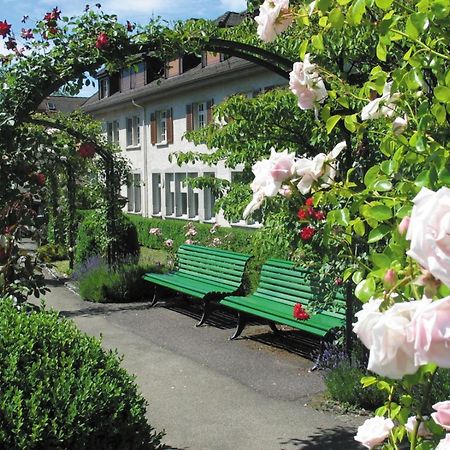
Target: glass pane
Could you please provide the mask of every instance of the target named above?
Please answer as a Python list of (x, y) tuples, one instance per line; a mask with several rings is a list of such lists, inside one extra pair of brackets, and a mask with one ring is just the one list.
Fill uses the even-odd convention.
[(153, 206), (152, 210), (153, 214), (159, 214), (161, 211), (161, 187), (160, 189), (161, 175), (159, 174), (152, 174), (152, 198)]

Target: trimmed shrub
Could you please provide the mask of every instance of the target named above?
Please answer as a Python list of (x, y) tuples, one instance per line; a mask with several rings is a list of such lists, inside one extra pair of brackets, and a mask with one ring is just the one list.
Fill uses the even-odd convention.
[[(108, 238), (104, 221), (97, 212), (90, 212), (86, 214), (79, 227), (76, 241), (75, 256), (76, 263), (82, 263), (87, 260), (92, 256), (97, 255), (105, 256), (107, 250)], [(137, 258), (139, 254), (139, 245), (138, 236), (136, 228), (130, 220), (123, 214), (116, 223), (117, 233), (117, 250), (119, 255), (119, 259), (124, 259)]]
[(42, 261), (46, 263), (57, 261), (64, 260), (68, 258), (67, 252), (65, 247), (61, 245), (57, 244), (47, 244), (38, 248), (36, 252), (38, 258)]
[[(135, 226), (138, 234), (139, 244), (146, 247), (156, 249), (165, 249), (163, 242), (155, 236), (149, 234), (150, 228), (160, 228), (164, 237), (174, 241), (174, 249), (177, 250), (179, 246), (183, 244), (187, 238), (185, 236), (185, 227), (187, 222), (183, 220), (148, 218), (131, 214), (127, 216)], [(252, 237), (255, 231), (250, 229), (228, 228), (229, 227), (218, 228), (214, 234), (209, 233), (213, 225), (202, 223), (193, 222), (198, 234), (194, 237), (200, 245), (208, 245), (216, 237), (222, 240), (223, 244), (219, 248), (244, 253), (252, 253)]]
[(151, 294), (149, 288), (150, 284), (141, 278), (147, 272), (161, 272), (161, 266), (142, 266), (134, 264), (125, 264), (114, 270), (109, 270), (104, 263), (83, 273), (79, 278), (79, 292), (83, 299), (98, 302), (125, 302), (144, 301), (149, 300)]
[(0, 304), (0, 448), (11, 450), (28, 450), (32, 449), (59, 450), (63, 449), (80, 450), (148, 450), (160, 448), (161, 433), (157, 433), (146, 421), (146, 401), (138, 392), (133, 378), (121, 366), (117, 353), (103, 350), (100, 341), (82, 334), (71, 321), (61, 318), (56, 312), (31, 312), (19, 311), (10, 300), (3, 299)]

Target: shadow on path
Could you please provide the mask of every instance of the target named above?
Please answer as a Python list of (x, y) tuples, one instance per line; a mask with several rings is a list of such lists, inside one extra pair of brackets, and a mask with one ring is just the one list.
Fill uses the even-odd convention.
[(354, 439), (355, 433), (357, 432), (345, 427), (334, 427), (336, 428), (326, 429), (320, 428), (311, 435), (302, 439), (293, 438), (286, 440), (280, 440), (280, 444), (304, 450), (340, 450), (348, 448), (352, 449), (356, 449), (360, 448)]

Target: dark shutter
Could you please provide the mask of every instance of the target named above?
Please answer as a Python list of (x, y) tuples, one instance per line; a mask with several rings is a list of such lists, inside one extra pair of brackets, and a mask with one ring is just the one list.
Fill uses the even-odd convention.
[(188, 132), (193, 130), (193, 109), (192, 104), (187, 104), (186, 107), (186, 129)]
[(167, 143), (169, 144), (173, 144), (173, 121), (172, 108), (169, 108), (167, 112)]
[(207, 124), (211, 123), (212, 119), (212, 108), (214, 104), (214, 100), (212, 99), (208, 101), (207, 102)]
[(257, 89), (253, 91), (253, 93), (252, 97), (254, 98), (256, 97), (261, 93), (261, 89)]
[(155, 113), (151, 113), (150, 120), (150, 126), (151, 140), (151, 144), (154, 145), (157, 143), (157, 128), (156, 117)]

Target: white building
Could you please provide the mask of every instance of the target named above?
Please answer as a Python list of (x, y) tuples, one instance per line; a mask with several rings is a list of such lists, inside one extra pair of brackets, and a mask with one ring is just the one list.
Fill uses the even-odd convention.
[(201, 190), (191, 188), (183, 183), (186, 177), (194, 177), (208, 175), (231, 180), (232, 172), (221, 164), (213, 167), (201, 164), (179, 166), (169, 160), (169, 154), (182, 151), (209, 151), (204, 145), (196, 146), (183, 138), (186, 131), (203, 127), (211, 120), (211, 108), (233, 94), (244, 93), (250, 96), (278, 85), (286, 84), (286, 80), (262, 67), (238, 58), (225, 59), (223, 55), (205, 53), (201, 59), (190, 55), (178, 58), (165, 66), (150, 57), (133, 68), (124, 70), (113, 76), (103, 73), (99, 74), (99, 93), (86, 102), (83, 109), (105, 124), (105, 130), (109, 140), (118, 143), (131, 163), (133, 170), (133, 183), (122, 191), (128, 197), (127, 211), (145, 216), (217, 222), (223, 225), (228, 225), (221, 214), (214, 213), (214, 199), (209, 189)]

